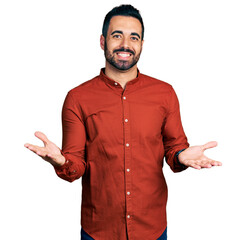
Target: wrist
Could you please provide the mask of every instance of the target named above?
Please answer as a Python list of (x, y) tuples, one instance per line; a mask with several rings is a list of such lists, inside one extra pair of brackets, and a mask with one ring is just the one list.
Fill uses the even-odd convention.
[(62, 155), (58, 156), (56, 160), (51, 162), (50, 162), (54, 167), (58, 168), (64, 165), (66, 161), (65, 157), (61, 154)]
[(178, 162), (179, 164), (185, 166), (182, 162), (181, 162), (179, 157), (182, 152), (186, 150), (186, 149), (186, 148), (179, 151), (175, 154)]

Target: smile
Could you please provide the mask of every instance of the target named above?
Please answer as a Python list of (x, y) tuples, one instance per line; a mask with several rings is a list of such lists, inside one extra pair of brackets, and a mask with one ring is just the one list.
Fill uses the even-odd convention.
[(132, 54), (127, 52), (117, 52), (117, 56), (118, 54), (119, 58), (126, 59), (130, 57), (131, 55), (132, 57)]
[(125, 57), (131, 56), (131, 54), (129, 53), (116, 53), (120, 56)]

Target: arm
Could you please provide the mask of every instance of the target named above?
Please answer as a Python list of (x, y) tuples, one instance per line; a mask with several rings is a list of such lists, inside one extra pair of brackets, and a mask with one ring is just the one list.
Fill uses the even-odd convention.
[(178, 99), (173, 89), (171, 89), (169, 108), (169, 110), (165, 119), (162, 133), (163, 135), (163, 142), (164, 144), (166, 161), (174, 172), (178, 172), (187, 169), (188, 167), (192, 167), (196, 169), (206, 168), (210, 168), (213, 166), (222, 166), (222, 163), (209, 158), (204, 155), (204, 151), (217, 146), (217, 142), (213, 141), (207, 143), (203, 145), (195, 146), (189, 146), (188, 142), (183, 129), (180, 116), (179, 105)]
[(174, 173), (175, 172), (179, 172), (184, 170), (188, 168), (187, 167), (180, 163), (176, 155), (180, 150), (185, 149), (189, 147), (189, 142), (188, 144), (187, 138), (184, 132), (181, 120), (179, 105), (179, 102), (176, 94), (173, 88), (171, 87), (169, 95), (169, 104), (168, 111), (164, 120), (162, 129), (163, 141), (165, 153), (165, 157), (166, 161)]
[(86, 166), (85, 155), (85, 146), (86, 136), (85, 129), (80, 112), (79, 108), (75, 101), (73, 100), (72, 96), (68, 93), (64, 102), (62, 112), (63, 139), (62, 146), (62, 150), (49, 140), (44, 133), (36, 131), (34, 135), (44, 142), (44, 147), (34, 145), (27, 143), (24, 146), (35, 153), (46, 161), (53, 165), (58, 176), (65, 180), (71, 182), (79, 178), (84, 174)]
[(62, 113), (62, 122), (63, 134), (62, 147), (61, 154), (65, 157), (66, 161), (64, 165), (60, 166), (55, 166), (55, 170), (58, 176), (65, 180), (71, 182), (79, 178), (84, 174), (86, 166), (85, 153), (86, 132), (82, 116), (81, 110), (78, 104), (74, 99), (70, 92), (66, 96), (63, 106)]
[[(204, 151), (217, 146), (217, 141), (212, 141), (207, 143), (203, 145), (195, 146), (189, 146), (189, 144), (184, 142), (187, 140), (184, 134), (181, 122), (179, 108), (179, 103), (176, 95), (174, 91), (172, 91), (170, 99), (170, 109), (167, 115), (164, 136), (168, 141), (163, 145), (166, 145), (167, 151), (166, 155), (167, 161), (171, 168), (174, 172), (183, 170), (189, 168), (187, 167), (192, 167), (196, 169), (206, 168), (210, 168), (213, 166), (222, 166), (222, 163), (209, 158), (204, 155)], [(173, 151), (176, 149), (175, 157), (173, 159)], [(185, 144), (183, 148), (182, 150), (182, 144)], [(185, 148), (186, 143), (187, 145)]]

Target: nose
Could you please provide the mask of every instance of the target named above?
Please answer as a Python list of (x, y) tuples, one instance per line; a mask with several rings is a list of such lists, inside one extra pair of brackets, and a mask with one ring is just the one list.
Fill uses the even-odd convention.
[(125, 49), (130, 48), (130, 43), (129, 39), (128, 39), (125, 37), (123, 37), (121, 42), (120, 47), (127, 48)]

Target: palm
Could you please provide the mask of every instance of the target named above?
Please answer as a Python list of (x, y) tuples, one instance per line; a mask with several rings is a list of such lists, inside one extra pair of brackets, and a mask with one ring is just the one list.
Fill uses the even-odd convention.
[(221, 166), (221, 163), (217, 161), (211, 159), (204, 155), (204, 151), (207, 149), (212, 148), (217, 146), (217, 142), (209, 142), (205, 144), (198, 146), (192, 146), (188, 148), (184, 151), (179, 154), (179, 162), (186, 166), (191, 167), (198, 169), (205, 168), (209, 168), (213, 166)]
[(54, 143), (49, 141), (48, 143), (44, 143), (44, 147), (40, 147), (40, 149), (47, 157), (50, 154), (55, 155), (59, 155), (60, 151), (59, 149)]

